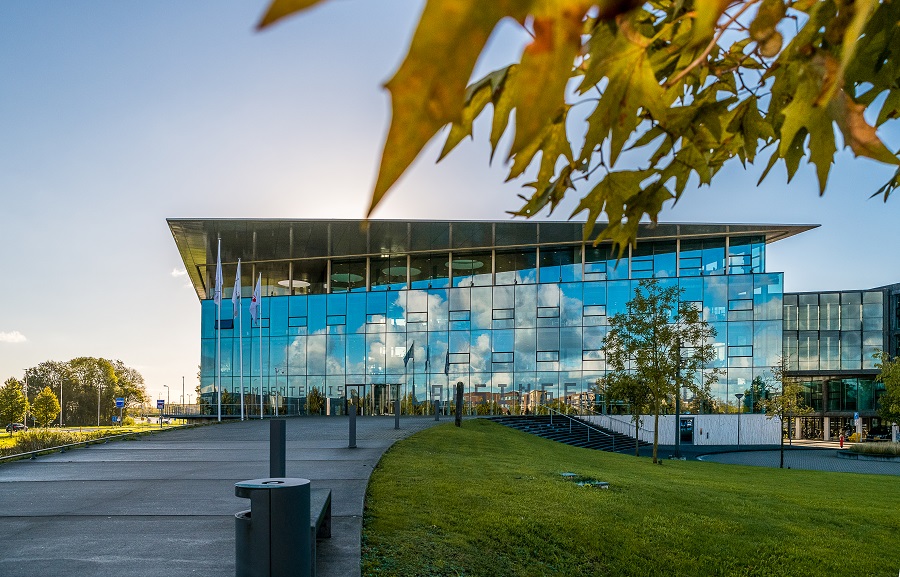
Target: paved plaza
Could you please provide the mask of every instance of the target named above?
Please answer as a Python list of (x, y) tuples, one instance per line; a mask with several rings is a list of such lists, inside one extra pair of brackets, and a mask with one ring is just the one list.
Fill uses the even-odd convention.
[[(234, 574), (234, 513), (249, 508), (249, 501), (234, 496), (235, 482), (269, 476), (269, 422), (256, 420), (168, 431), (132, 441), (113, 442), (0, 465), (0, 576), (26, 575), (72, 577), (112, 574), (122, 577), (218, 576)], [(320, 577), (346, 577), (360, 574), (360, 542), (364, 498), (369, 477), (385, 450), (398, 440), (435, 424), (432, 417), (404, 418), (396, 431), (393, 417), (360, 417), (357, 422), (357, 449), (348, 449), (348, 418), (333, 417), (287, 418), (287, 476), (311, 479), (312, 486), (333, 489), (333, 537), (319, 542), (317, 567)], [(785, 451), (785, 466), (797, 469), (900, 475), (900, 463), (838, 459), (836, 448), (817, 448), (811, 441)], [(727, 447), (682, 447), (686, 457), (722, 463), (778, 467), (778, 450), (750, 451)], [(673, 447), (660, 447), (660, 456), (668, 455)]]
[[(815, 446), (812, 442), (785, 449), (784, 457), (784, 468), (851, 473), (860, 473), (890, 475), (900, 475), (900, 461), (888, 461), (862, 460), (838, 458), (838, 448), (805, 448)], [(779, 450), (766, 450), (764, 451), (747, 451), (718, 453), (699, 456), (699, 460), (729, 464), (735, 464), (779, 468), (780, 454)]]
[[(256, 420), (170, 431), (129, 441), (112, 442), (0, 465), (0, 576), (28, 575), (62, 577), (113, 575), (120, 577), (170, 577), (174, 575), (218, 576), (234, 574), (234, 513), (249, 508), (249, 501), (234, 496), (235, 482), (269, 476), (269, 422)], [(322, 577), (346, 577), (360, 574), (360, 541), (364, 496), (369, 477), (384, 451), (397, 440), (435, 424), (434, 418), (404, 418), (396, 431), (393, 417), (360, 417), (357, 421), (357, 449), (348, 449), (348, 418), (306, 417), (286, 419), (287, 477), (310, 478), (312, 487), (330, 488), (333, 492), (333, 537), (319, 542), (317, 571)]]

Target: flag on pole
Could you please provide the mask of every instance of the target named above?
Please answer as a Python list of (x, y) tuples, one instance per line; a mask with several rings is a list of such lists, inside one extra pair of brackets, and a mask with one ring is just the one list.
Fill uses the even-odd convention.
[(445, 375), (449, 375), (450, 364), (449, 357), (449, 351), (447, 351), (445, 359), (445, 364), (444, 371)]
[(414, 358), (413, 354), (414, 342), (415, 341), (413, 341), (403, 359), (404, 363), (404, 367), (406, 367), (407, 366), (410, 359)]
[(214, 299), (215, 305), (221, 305), (221, 301), (223, 284), (223, 280), (221, 266), (221, 238), (218, 242), (217, 260), (215, 278)]
[(258, 317), (260, 317), (261, 280), (261, 273), (260, 273), (253, 293), (249, 310), (251, 316), (252, 322), (257, 322)]
[(233, 309), (233, 317), (238, 316), (241, 304), (241, 274), (240, 276), (241, 264), (240, 259), (238, 259), (237, 269), (232, 297)]
[(425, 371), (427, 374), (429, 370), (430, 360), (430, 350), (429, 346), (426, 346), (425, 359)]

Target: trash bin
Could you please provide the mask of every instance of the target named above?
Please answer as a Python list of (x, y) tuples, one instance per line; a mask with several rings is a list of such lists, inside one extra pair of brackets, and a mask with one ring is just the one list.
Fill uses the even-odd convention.
[(309, 576), (311, 564), (310, 524), (310, 480), (297, 478), (262, 478), (235, 483), (235, 496), (250, 499), (250, 509), (235, 514), (236, 577), (264, 577)]

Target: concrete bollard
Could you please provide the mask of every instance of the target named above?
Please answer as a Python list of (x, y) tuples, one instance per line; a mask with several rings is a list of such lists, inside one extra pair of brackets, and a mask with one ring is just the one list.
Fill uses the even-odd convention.
[(286, 422), (282, 419), (274, 419), (270, 421), (270, 477), (277, 478), (286, 476)]

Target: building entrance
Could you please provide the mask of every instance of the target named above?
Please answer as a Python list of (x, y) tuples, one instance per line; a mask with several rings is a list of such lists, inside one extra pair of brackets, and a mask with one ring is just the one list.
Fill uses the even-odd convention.
[(680, 433), (680, 444), (693, 444), (694, 438), (694, 417), (681, 417), (679, 429)]

